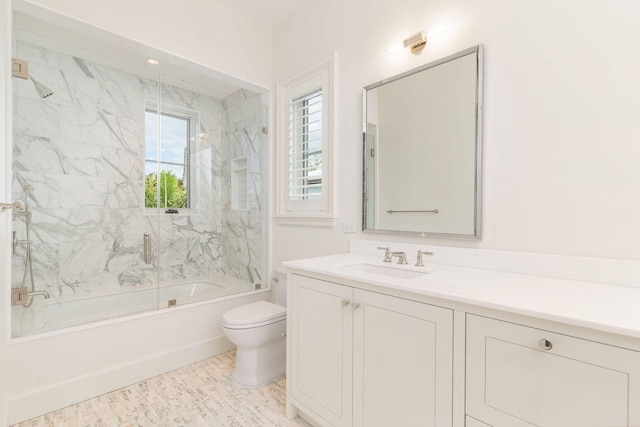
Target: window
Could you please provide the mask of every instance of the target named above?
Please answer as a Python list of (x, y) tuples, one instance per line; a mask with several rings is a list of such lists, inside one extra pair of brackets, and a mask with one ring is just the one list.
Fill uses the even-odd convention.
[[(145, 176), (144, 180), (146, 208), (166, 208), (168, 213), (175, 213), (179, 209), (193, 209), (195, 205), (195, 145), (193, 137), (197, 119), (197, 112), (173, 107), (163, 106), (160, 115), (160, 126), (158, 126), (158, 114), (155, 103), (152, 108), (149, 103), (145, 112)], [(158, 130), (160, 130), (161, 137), (158, 145)]]
[(279, 120), (278, 124), (279, 174), (277, 222), (286, 225), (297, 225), (334, 227), (336, 218), (333, 213), (332, 166), (333, 69), (335, 60), (334, 55), (313, 65), (278, 84), (278, 104)]
[(289, 200), (322, 199), (322, 90), (316, 90), (310, 94), (302, 96), (291, 103), (289, 110), (290, 119), (288, 153), (289, 179)]

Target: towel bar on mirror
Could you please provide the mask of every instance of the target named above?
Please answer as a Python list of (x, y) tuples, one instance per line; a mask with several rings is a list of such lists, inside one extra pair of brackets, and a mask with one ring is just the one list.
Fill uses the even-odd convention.
[(390, 210), (392, 209), (385, 211), (390, 214), (397, 213), (431, 213), (438, 214), (439, 210), (438, 209), (428, 210)]

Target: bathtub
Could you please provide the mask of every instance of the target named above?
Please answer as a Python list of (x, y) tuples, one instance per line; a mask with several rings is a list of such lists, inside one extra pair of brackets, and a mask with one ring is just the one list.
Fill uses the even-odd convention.
[(230, 277), (221, 277), (215, 280), (203, 280), (168, 284), (140, 289), (109, 291), (81, 297), (58, 297), (45, 300), (38, 296), (31, 307), (12, 307), (12, 335), (15, 337), (78, 325), (176, 306), (254, 290), (254, 284)]
[[(270, 289), (253, 290), (255, 285), (223, 277), (219, 280), (169, 284), (165, 286), (101, 295), (90, 298), (36, 300), (30, 308), (14, 307), (14, 335), (5, 348), (3, 364), (12, 367), (4, 373), (5, 409), (5, 423), (12, 424), (64, 407), (230, 350), (234, 347), (225, 337), (222, 328), (222, 316), (226, 311), (241, 305), (269, 299)], [(170, 299), (176, 299), (176, 306), (167, 307)]]

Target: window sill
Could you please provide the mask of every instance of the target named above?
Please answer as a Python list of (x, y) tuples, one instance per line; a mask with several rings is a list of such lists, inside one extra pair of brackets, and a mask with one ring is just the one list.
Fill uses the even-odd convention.
[(150, 215), (148, 216), (158, 215), (170, 217), (176, 217), (187, 216), (198, 215), (200, 210), (194, 209), (179, 209), (177, 213), (166, 213), (166, 208), (157, 209), (155, 208), (144, 208), (144, 215)]
[(311, 215), (289, 214), (277, 214), (273, 216), (278, 225), (304, 227), (327, 228), (335, 228), (337, 223), (337, 217), (332, 215)]

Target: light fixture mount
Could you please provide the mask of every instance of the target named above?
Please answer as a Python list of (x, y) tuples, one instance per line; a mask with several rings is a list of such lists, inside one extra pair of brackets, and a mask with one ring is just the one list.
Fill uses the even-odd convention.
[(403, 42), (404, 48), (409, 47), (412, 53), (417, 55), (422, 52), (425, 47), (427, 43), (426, 37), (423, 31), (421, 31), (404, 40)]

